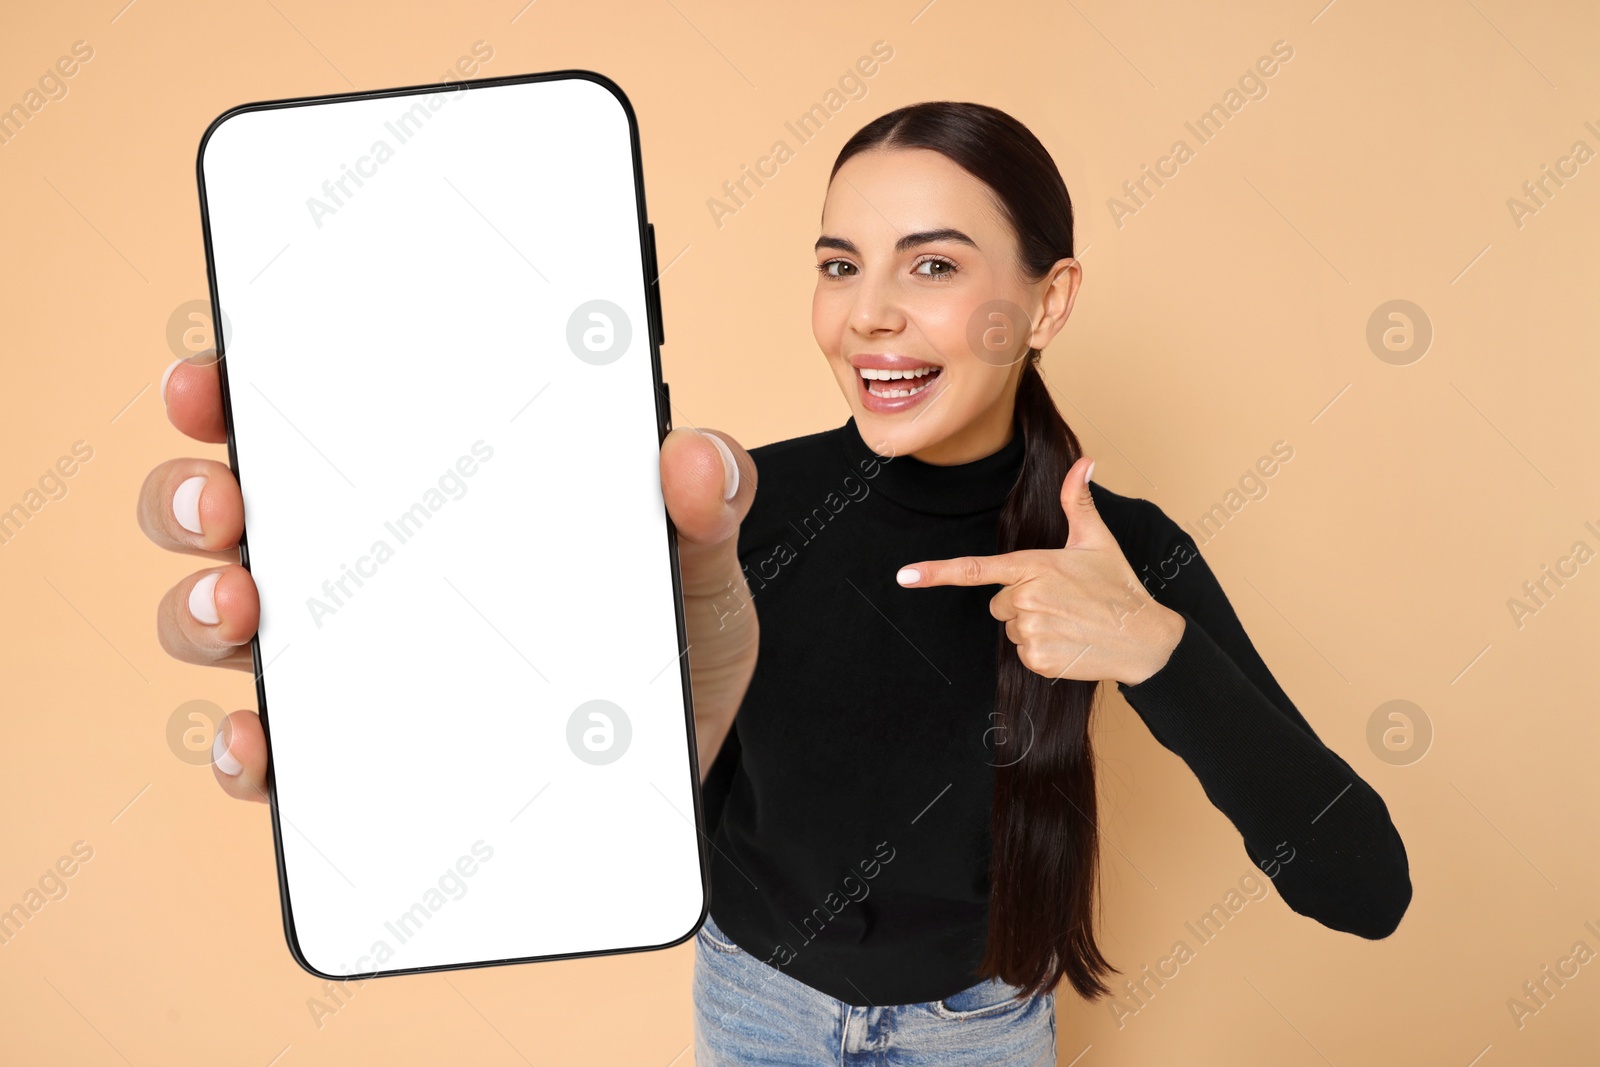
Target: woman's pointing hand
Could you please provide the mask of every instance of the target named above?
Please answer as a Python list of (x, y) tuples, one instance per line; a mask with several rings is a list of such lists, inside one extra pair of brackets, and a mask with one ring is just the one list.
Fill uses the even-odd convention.
[(1143, 588), (1096, 507), (1088, 484), (1093, 462), (1083, 457), (1068, 471), (1061, 490), (1061, 504), (1068, 520), (1069, 537), (1063, 548), (1022, 550), (991, 556), (970, 556), (908, 564), (896, 576), (903, 587), (1003, 585), (990, 603), (991, 615), (1004, 623), (1008, 637), (1017, 647), (1020, 661), (1032, 671), (1054, 679), (1094, 680), (1109, 679), (1132, 685), (1147, 679), (1166, 663), (1186, 624), (1182, 615), (1154, 601)]

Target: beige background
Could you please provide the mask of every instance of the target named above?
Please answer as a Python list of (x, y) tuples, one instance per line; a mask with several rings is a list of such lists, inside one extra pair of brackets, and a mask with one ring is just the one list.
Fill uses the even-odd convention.
[[(0, 151), (5, 211), (0, 508), (16, 503), (80, 440), (94, 455), (0, 552), (4, 738), (0, 753), (0, 907), (17, 902), (80, 840), (94, 853), (0, 953), (0, 1058), (13, 1063), (581, 1063), (679, 1067), (690, 1063), (692, 949), (371, 981), (335, 1001), (291, 961), (281, 932), (268, 811), (224, 798), (207, 769), (176, 758), (164, 734), (173, 710), (193, 698), (253, 707), (250, 676), (171, 662), (155, 640), (154, 603), (200, 561), (156, 551), (134, 524), (134, 495), (148, 468), (169, 455), (227, 453), (183, 439), (166, 421), (157, 389), (173, 310), (207, 293), (193, 168), (199, 137), (215, 115), (241, 102), (436, 82), (480, 40), (494, 50), (480, 77), (578, 67), (606, 72), (630, 94), (640, 117), (650, 210), (659, 235), (675, 420), (725, 429), (749, 446), (842, 424), (848, 411), (809, 334), (810, 257), (828, 166), (850, 132), (893, 106), (931, 98), (975, 99), (1011, 111), (1046, 141), (1074, 193), (1086, 278), (1073, 319), (1044, 361), (1054, 392), (1109, 488), (1153, 500), (1190, 528), (1280, 438), (1295, 455), (1203, 550), (1269, 665), (1323, 738), (1383, 794), (1409, 847), (1416, 899), (1396, 935), (1376, 943), (1326, 929), (1272, 899), (1252, 903), (1121, 1028), (1107, 1007), (1060, 997), (1062, 1065), (1579, 1064), (1600, 1059), (1600, 963), (1590, 962), (1519, 1028), (1506, 1002), (1582, 943), (1600, 953), (1596, 802), (1595, 639), (1600, 632), (1600, 563), (1589, 562), (1519, 628), (1506, 603), (1581, 541), (1600, 552), (1596, 222), (1600, 220), (1600, 162), (1591, 161), (1519, 226), (1507, 202), (1582, 142), (1600, 152), (1599, 18), (1591, 4), (1497, 0), (1123, 5), (1110, 3), (717, 5), (701, 0), (650, 0), (611, 10), (597, 3), (342, 4), (254, 0), (235, 5), (112, 0), (8, 10), (0, 37), (0, 107), (19, 101), (81, 39), (94, 54)], [(1159, 959), (1251, 869), (1236, 832), (1109, 686), (1099, 739), (1105, 807), (1103, 950), (1130, 977)], [(879, 39), (895, 55), (744, 207), (717, 227), (706, 202), (757, 159)], [(1418, 304), (1436, 333), (1423, 358), (1392, 366), (1367, 346), (1368, 318), (1395, 298)], [(1387, 763), (1366, 740), (1374, 709), (1397, 698), (1417, 704), (1435, 734), (1424, 759)], [(1295, 54), (1207, 145), (1185, 129), (1281, 39)], [(1182, 137), (1195, 157), (1119, 227), (1107, 202)], [(320, 995), (339, 1008), (318, 1025), (307, 1002)], [(472, 322), (462, 321), (460, 359), (471, 360)]]

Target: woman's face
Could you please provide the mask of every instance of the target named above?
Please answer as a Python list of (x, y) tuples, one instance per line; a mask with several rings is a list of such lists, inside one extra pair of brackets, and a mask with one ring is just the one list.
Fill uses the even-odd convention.
[(1023, 278), (1016, 239), (989, 187), (940, 153), (922, 148), (858, 152), (841, 167), (828, 189), (816, 253), (819, 275), (813, 303), (813, 331), (848, 402), (863, 440), (880, 455), (907, 455), (941, 465), (969, 462), (995, 452), (1011, 438), (1014, 394), (1029, 346), (1042, 349), (1065, 321), (1082, 272), (1075, 260), (1062, 260), (1037, 284)]

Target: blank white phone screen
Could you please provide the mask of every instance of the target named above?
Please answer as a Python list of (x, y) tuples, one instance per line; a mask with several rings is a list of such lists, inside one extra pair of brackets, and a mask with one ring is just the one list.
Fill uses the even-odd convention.
[(260, 591), (259, 665), (275, 779), (275, 826), (288, 939), (302, 965), (332, 977), (651, 948), (686, 939), (705, 909), (692, 738), (672, 562), (659, 476), (658, 361), (649, 320), (632, 114), (606, 84), (582, 75), (525, 81), (248, 108), (223, 116), (201, 144), (200, 173), (251, 572)]

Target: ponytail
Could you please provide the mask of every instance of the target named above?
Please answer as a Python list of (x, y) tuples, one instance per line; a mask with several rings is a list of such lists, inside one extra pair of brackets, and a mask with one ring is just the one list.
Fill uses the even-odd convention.
[[(1098, 682), (1047, 678), (1024, 666), (1002, 623), (997, 623), (998, 674), (995, 707), (995, 779), (991, 831), (989, 930), (981, 974), (1000, 977), (1030, 994), (1054, 988), (1064, 976), (1082, 997), (1109, 995), (1101, 976), (1116, 971), (1100, 953), (1093, 934), (1093, 911), (1098, 873), (1097, 799), (1090, 722)], [(1039, 351), (1029, 350), (1015, 401), (1015, 420), (1026, 446), (1021, 474), (1001, 512), (997, 532), (998, 552), (1064, 546), (1069, 532), (1059, 496), (1067, 472), (1081, 455), (1080, 443), (1059, 412), (1038, 369)]]
[[(1048, 679), (1023, 665), (1003, 626), (997, 622), (996, 765), (991, 831), (989, 926), (979, 977), (996, 977), (1031, 994), (1054, 989), (1064, 977), (1087, 1000), (1111, 994), (1101, 976), (1117, 972), (1100, 953), (1092, 930), (1099, 869), (1095, 770), (1089, 722), (1098, 682)], [(1025, 126), (1001, 110), (975, 103), (936, 101), (907, 105), (871, 121), (844, 144), (831, 174), (862, 150), (914, 148), (938, 151), (984, 183), (994, 194), (1017, 238), (1023, 274), (1036, 282), (1063, 258), (1073, 257), (1073, 211), (1067, 188), (1047, 150)], [(998, 551), (1064, 547), (1068, 528), (1059, 496), (1068, 470), (1081, 455), (1079, 443), (1056, 407), (1038, 367), (1040, 351), (1029, 348), (1015, 399), (1014, 421), (1026, 444), (1022, 470), (998, 518)]]

